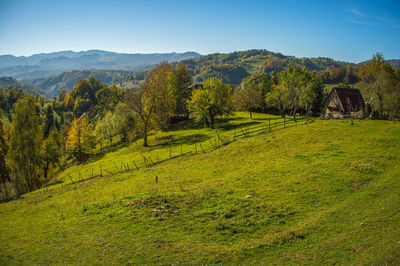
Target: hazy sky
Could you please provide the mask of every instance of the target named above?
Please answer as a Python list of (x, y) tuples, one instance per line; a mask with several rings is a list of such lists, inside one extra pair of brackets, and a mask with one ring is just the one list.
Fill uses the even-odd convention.
[(151, 0), (131, 1), (98, 1), (72, 0), (65, 1), (51, 0), (0, 0), (0, 54), (27, 55), (64, 50), (72, 50), (77, 51), (95, 49), (132, 53), (177, 52), (194, 51), (204, 54), (219, 52), (231, 52), (256, 48), (269, 50), (299, 57), (329, 57), (338, 60), (358, 62), (370, 59), (375, 52), (382, 52), (386, 59), (400, 58), (400, 0), (390, 1), (315, 1), (309, 0), (299, 1), (237, 1), (233, 0), (195, 1)]

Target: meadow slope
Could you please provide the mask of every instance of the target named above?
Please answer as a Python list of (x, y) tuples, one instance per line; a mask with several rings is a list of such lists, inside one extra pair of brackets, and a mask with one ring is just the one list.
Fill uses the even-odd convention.
[[(312, 124), (299, 125), (276, 131), (239, 139), (214, 151), (188, 155), (127, 173), (95, 178), (82, 182), (67, 185), (67, 171), (89, 173), (94, 165), (112, 166), (114, 160), (134, 157), (150, 152), (134, 144), (118, 148), (83, 165), (76, 165), (60, 174), (57, 185), (24, 195), (20, 199), (0, 204), (0, 264), (142, 264), (146, 263), (175, 264), (287, 264), (400, 264), (400, 125), (385, 121), (357, 121), (351, 126), (349, 121), (317, 120)], [(215, 133), (207, 130), (182, 127), (159, 135), (160, 144), (149, 149), (154, 152), (169, 153), (161, 141), (169, 141), (183, 147), (193, 145), (193, 138), (204, 142)], [(236, 122), (251, 123), (255, 121), (234, 118), (219, 120), (219, 130), (232, 130)]]

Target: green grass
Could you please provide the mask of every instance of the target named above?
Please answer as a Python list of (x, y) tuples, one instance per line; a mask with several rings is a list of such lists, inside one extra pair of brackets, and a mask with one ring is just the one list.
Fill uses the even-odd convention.
[[(105, 178), (97, 178), (67, 186), (55, 185), (48, 191), (34, 192), (24, 195), (20, 199), (0, 204), (0, 264), (153, 264), (347, 264), (400, 264), (400, 179), (400, 125), (385, 121), (356, 121), (352, 127), (348, 121), (332, 120), (317, 120), (312, 124), (301, 125), (237, 140), (215, 151), (180, 157), (151, 167)], [(89, 171), (91, 164), (119, 161), (151, 152), (168, 153), (163, 145), (144, 149), (134, 144), (126, 147), (120, 147), (86, 164), (72, 167), (66, 171)], [(160, 134), (156, 144), (162, 140), (190, 147), (192, 138), (198, 134), (210, 138), (216, 135), (214, 131), (181, 125), (174, 130)], [(242, 114), (231, 119), (219, 119), (219, 130), (234, 130), (234, 125), (252, 122)], [(63, 172), (58, 179), (62, 182), (65, 177)], [(266, 121), (258, 113), (259, 121)]]

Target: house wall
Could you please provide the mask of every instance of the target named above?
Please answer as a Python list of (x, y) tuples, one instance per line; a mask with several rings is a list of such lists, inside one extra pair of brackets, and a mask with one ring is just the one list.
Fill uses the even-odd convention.
[(349, 117), (360, 118), (364, 118), (364, 114), (363, 111), (353, 112), (348, 113), (350, 114), (345, 114), (342, 112), (335, 110), (329, 110), (329, 108), (328, 107), (325, 114), (325, 118), (345, 118)]

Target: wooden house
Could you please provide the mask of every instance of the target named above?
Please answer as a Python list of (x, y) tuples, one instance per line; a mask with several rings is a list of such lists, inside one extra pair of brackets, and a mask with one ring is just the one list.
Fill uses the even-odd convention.
[(363, 118), (365, 115), (365, 103), (361, 94), (358, 89), (350, 88), (334, 87), (328, 96), (325, 102), (326, 109), (325, 118), (342, 118), (346, 117)]

